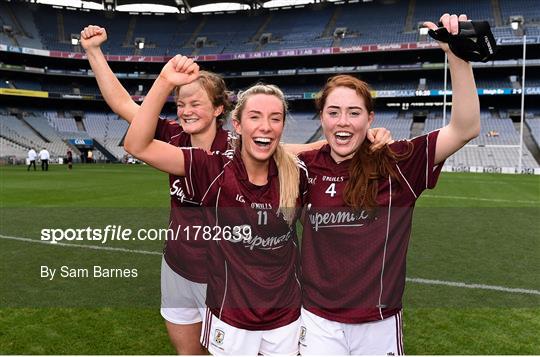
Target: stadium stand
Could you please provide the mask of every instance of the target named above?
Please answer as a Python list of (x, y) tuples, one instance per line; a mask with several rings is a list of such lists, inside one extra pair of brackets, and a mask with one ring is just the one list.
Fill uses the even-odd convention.
[(123, 158), (126, 153), (121, 145), (121, 142), (128, 128), (128, 123), (121, 119), (119, 119), (117, 115), (110, 113), (86, 112), (83, 119), (84, 125), (89, 136), (96, 140), (119, 160)]
[[(427, 20), (434, 20), (445, 11), (468, 14), (471, 18), (488, 20), (493, 23), (495, 37), (515, 37), (508, 25), (510, 16), (524, 16), (528, 35), (540, 36), (540, 11), (533, 0), (470, 1), (466, 0), (434, 2), (429, 0), (417, 0), (388, 3), (375, 1), (336, 5), (332, 4), (314, 4), (299, 8), (284, 10), (205, 15), (193, 14), (132, 15), (120, 12), (86, 11), (82, 17), (78, 11), (58, 9), (49, 6), (16, 2), (0, 2), (0, 22), (13, 30), (9, 33), (0, 33), (0, 41), (7, 44), (33, 48), (80, 52), (80, 46), (73, 46), (70, 42), (72, 35), (77, 36), (84, 25), (92, 23), (101, 25), (107, 29), (109, 40), (103, 47), (105, 53), (123, 55), (167, 55), (178, 53), (197, 55), (255, 51), (339, 46), (344, 47), (371, 44), (414, 42), (419, 40), (417, 25)], [(136, 49), (135, 41), (143, 38), (145, 45), (143, 49)], [(380, 31), (380, 25), (384, 23), (384, 31)], [(304, 21), (297, 21), (300, 15)]]
[(369, 85), (375, 90), (414, 90), (418, 89), (418, 80), (404, 80), (398, 81), (394, 80), (376, 81), (369, 81)]
[(45, 128), (46, 123), (43, 119), (35, 118), (31, 115), (21, 118), (11, 115), (2, 114), (0, 117), (0, 130), (4, 138), (21, 147), (24, 147), (26, 151), (31, 148), (37, 149), (47, 148), (53, 158), (64, 156), (68, 148), (59, 135), (53, 133), (51, 128)]
[(20, 35), (17, 36), (17, 40), (18, 44), (22, 47), (35, 48), (42, 48), (43, 46), (39, 32), (37, 27), (35, 21), (33, 21), (32, 16), (28, 16), (28, 6), (24, 4), (20, 3), (13, 3), (11, 8), (4, 3), (4, 8), (5, 12), (1, 11), (5, 14), (9, 14), (10, 10), (12, 11), (12, 17), (20, 29)]
[(422, 0), (416, 0), (414, 7), (414, 24), (419, 24), (425, 21), (432, 21), (437, 18), (442, 14), (446, 12), (460, 14), (467, 14), (469, 18), (486, 20), (494, 24), (492, 1), (488, 0), (479, 0), (475, 1), (465, 0), (456, 0), (449, 2)]
[[(271, 34), (271, 40), (265, 45), (260, 48), (263, 50), (274, 50), (286, 48), (288, 49), (316, 47), (329, 47), (332, 42), (332, 38), (321, 38), (326, 25), (330, 20), (333, 10), (331, 7), (322, 7), (324, 8), (311, 10), (303, 9), (293, 9), (273, 14), (270, 18), (264, 32)], [(303, 15), (303, 21), (298, 21), (298, 18), (307, 12), (305, 11), (309, 11), (309, 16)]]
[(412, 117), (408, 118), (398, 118), (399, 116), (398, 112), (383, 111), (379, 111), (375, 113), (375, 118), (373, 124), (374, 127), (382, 127), (386, 128), (391, 131), (393, 138), (397, 140), (402, 139), (406, 139), (410, 137), (411, 129), (413, 122)]
[(285, 130), (283, 134), (282, 141), (288, 143), (306, 143), (315, 133), (320, 126), (320, 121), (317, 115), (314, 119), (314, 114), (306, 112), (292, 112), (289, 116), (285, 126)]
[(48, 124), (48, 119), (40, 113), (31, 112), (33, 113), (26, 113), (23, 117), (24, 121), (31, 126), (44, 137), (51, 142), (61, 142), (62, 138), (60, 134), (53, 127)]
[[(482, 112), (481, 119), (481, 132), (479, 136), (470, 142), (471, 145), (519, 145), (519, 133), (517, 132), (511, 119), (498, 119), (492, 118), (488, 112)], [(443, 126), (442, 118), (438, 118), (439, 114), (437, 113), (437, 118), (433, 117), (427, 119), (424, 132), (429, 132)]]
[[(467, 146), (453, 155), (446, 161), (446, 165), (455, 166), (510, 167), (516, 166), (518, 156), (519, 134), (510, 118), (494, 118), (492, 113), (488, 111), (481, 111), (481, 132), (479, 136), (471, 141)], [(425, 122), (424, 133), (435, 130), (443, 126), (443, 121), (440, 117), (441, 113), (431, 112)], [(523, 152), (523, 165), (527, 168), (539, 167), (531, 153), (524, 145)]]
[(476, 83), (478, 88), (486, 88), (490, 89), (495, 88), (512, 88), (512, 84), (508, 78), (480, 78), (476, 80)]
[(537, 145), (540, 147), (540, 117), (536, 118), (526, 118), (525, 121), (529, 128), (532, 136)]
[(27, 148), (12, 141), (4, 138), (3, 136), (0, 136), (0, 151), (2, 157), (14, 157), (18, 159), (22, 159), (26, 158), (28, 150)]
[(15, 88), (20, 89), (31, 90), (35, 90), (39, 91), (42, 90), (40, 83), (34, 81), (17, 79), (18, 80), (12, 81), (14, 89)]
[[(534, 0), (514, 0), (510, 1), (499, 1), (500, 5), (501, 13), (503, 20), (508, 25), (511, 16), (523, 16), (526, 24), (530, 22), (536, 23), (540, 23), (540, 8), (538, 2)], [(525, 8), (528, 11), (524, 11)]]
[[(540, 10), (535, 0), (483, 0), (475, 1), (463, 0), (434, 2), (427, 0), (403, 0), (399, 1), (352, 2), (343, 4), (319, 3), (285, 9), (261, 9), (231, 13), (146, 15), (115, 12), (70, 10), (17, 1), (0, 2), (0, 24), (6, 29), (0, 33), (0, 43), (31, 48), (81, 52), (81, 48), (71, 44), (71, 37), (78, 35), (83, 26), (92, 23), (106, 27), (109, 39), (102, 48), (106, 54), (163, 56), (178, 53), (198, 55), (322, 47), (343, 47), (370, 44), (408, 43), (419, 41), (418, 24), (426, 20), (436, 20), (443, 11), (466, 13), (472, 18), (490, 20), (496, 38), (511, 38), (515, 43), (519, 38), (509, 27), (510, 16), (524, 16), (527, 35), (540, 42)], [(2, 122), (3, 147), (12, 151), (26, 151), (27, 146), (63, 143), (54, 149), (59, 156), (68, 148), (63, 141), (74, 138), (93, 138), (119, 160), (126, 154), (120, 145), (128, 125), (111, 113), (86, 111), (81, 120), (71, 117), (68, 111), (52, 110), (18, 117), (5, 113)], [(459, 160), (491, 163), (490, 157), (501, 152), (511, 160), (513, 148), (485, 147), (492, 145), (518, 145), (519, 137), (508, 111), (491, 109), (482, 112), (482, 135), (469, 144), (482, 147), (468, 146)], [(389, 75), (386, 67), (381, 66), (381, 75), (374, 68), (365, 72), (360, 66), (356, 73), (368, 81), (373, 89), (379, 91), (442, 90), (442, 72), (423, 72), (417, 76), (400, 76), (395, 64)], [(14, 78), (12, 73), (0, 80), (0, 88), (39, 90), (63, 94), (96, 96), (100, 94), (96, 85), (77, 77), (66, 79), (59, 76), (35, 80)], [(413, 111), (376, 110), (376, 126), (388, 127), (397, 139), (432, 130), (441, 125), (440, 113), (430, 112), (425, 122), (413, 121)], [(318, 91), (324, 68), (301, 73), (296, 67), (298, 82), (289, 78), (279, 79), (281, 88), (292, 101)], [(319, 132), (319, 120), (311, 113), (299, 111), (292, 114), (284, 139), (290, 142), (305, 142)], [(477, 86), (484, 89), (503, 88), (521, 89), (520, 76), (502, 74), (491, 77), (484, 74), (476, 77)], [(125, 79), (123, 83), (132, 95), (144, 95), (149, 87), (150, 81)], [(527, 124), (538, 145), (538, 132), (533, 129), (540, 113), (533, 113), (527, 116)], [(247, 84), (239, 74), (231, 74), (234, 91)], [(540, 81), (534, 75), (527, 77), (526, 87), (540, 87)], [(507, 59), (505, 65), (518, 67), (521, 63), (516, 59)], [(63, 72), (61, 63), (58, 67), (45, 69), (46, 73)], [(144, 49), (135, 46), (137, 40), (144, 40)], [(426, 85), (420, 82), (419, 78), (426, 78)], [(394, 95), (385, 92), (381, 98)], [(87, 70), (80, 70), (82, 76)]]
[[(408, 42), (416, 42), (417, 38), (417, 33), (404, 33), (405, 23), (407, 16), (408, 2), (402, 1), (395, 4), (387, 5), (375, 2), (351, 4), (341, 8), (340, 15), (336, 22), (336, 28), (345, 28), (346, 30), (344, 37), (341, 41), (341, 46), (352, 46), (364, 44), (378, 44)], [(360, 17), (364, 21), (358, 21)]]
[(22, 4), (9, 4), (5, 2), (0, 2), (0, 26), (3, 32), (0, 35), (0, 39), (1, 43), (5, 43), (11, 45), (33, 48), (43, 48), (35, 23), (30, 16), (24, 16), (24, 12), (27, 6)]
[[(206, 16), (206, 20), (202, 20), (201, 30), (192, 36), (193, 40), (189, 45), (200, 55), (213, 53), (250, 52), (254, 50), (258, 44), (251, 40), (261, 25), (261, 16), (246, 16), (246, 14), (227, 14), (225, 15), (218, 15)], [(198, 43), (202, 48), (197, 48)], [(200, 41), (195, 41), (200, 38)]]
[[(494, 147), (473, 147), (465, 146), (445, 161), (445, 165), (456, 167), (472, 167), (472, 166), (488, 168), (503, 168), (507, 167), (510, 168), (515, 167), (519, 159), (519, 148), (515, 147), (510, 148)], [(523, 149), (523, 167), (530, 169), (538, 167), (538, 165), (529, 150), (525, 146)]]
[(48, 111), (43, 113), (47, 119), (49, 124), (53, 127), (60, 132), (74, 132), (78, 131), (78, 129), (74, 118), (70, 117), (60, 117), (57, 111)]
[(136, 38), (144, 39), (145, 47), (140, 53), (146, 55), (158, 55), (169, 54), (178, 52), (191, 54), (194, 48), (188, 49), (188, 42), (194, 32), (202, 20), (201, 16), (194, 16), (183, 19), (172, 18), (171, 15), (156, 16), (132, 17), (130, 24), (133, 28), (133, 35), (127, 34), (124, 42), (124, 46), (133, 48)]

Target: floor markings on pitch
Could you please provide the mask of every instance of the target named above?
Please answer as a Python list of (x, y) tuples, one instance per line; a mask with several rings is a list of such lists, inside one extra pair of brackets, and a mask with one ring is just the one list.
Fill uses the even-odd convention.
[(517, 200), (495, 199), (491, 198), (471, 197), (457, 196), (437, 195), (425, 194), (420, 197), (432, 198), (443, 199), (467, 200), (481, 201), (496, 202), (512, 203), (535, 204), (539, 204), (540, 206), (540, 201), (528, 200)]
[(540, 291), (531, 289), (513, 288), (481, 284), (475, 284), (459, 282), (447, 281), (436, 280), (419, 278), (406, 278), (406, 281), (409, 282), (430, 285), (440, 285), (472, 289), (490, 290), (520, 294), (536, 295), (540, 295)]
[(32, 243), (43, 244), (51, 246), (57, 246), (79, 248), (97, 250), (113, 251), (131, 253), (141, 254), (156, 255), (161, 255), (164, 253), (160, 252), (150, 251), (121, 248), (110, 247), (104, 246), (88, 245), (69, 243), (63, 243), (59, 242), (55, 243), (51, 243), (50, 241), (44, 241), (35, 239), (19, 237), (6, 236), (0, 234), (0, 239), (12, 240), (25, 242)]
[[(458, 282), (417, 278), (406, 278), (407, 282), (429, 285), (440, 285), (463, 288), (473, 289), (488, 290), (511, 293), (517, 294), (540, 295), (540, 290), (517, 288), (512, 288), (501, 286), (497, 286), (482, 284), (477, 284)], [(0, 234), (0, 239), (19, 241), (29, 243), (46, 244), (44, 245), (87, 249), (96, 250), (100, 250), (140, 254), (155, 255), (162, 255), (162, 252), (139, 250), (90, 245), (88, 245), (65, 243), (52, 243), (48, 241), (43, 241), (29, 238), (8, 236)]]

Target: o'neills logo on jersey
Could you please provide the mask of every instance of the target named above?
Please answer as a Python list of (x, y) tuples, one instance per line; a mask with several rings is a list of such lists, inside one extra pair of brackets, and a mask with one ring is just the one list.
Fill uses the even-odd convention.
[(272, 236), (263, 238), (257, 235), (251, 237), (245, 240), (244, 241), (244, 246), (252, 250), (256, 248), (266, 250), (278, 249), (284, 246), (288, 242), (292, 235), (292, 231), (288, 231), (286, 234), (279, 236)]
[(356, 213), (352, 211), (345, 211), (329, 212), (323, 213), (319, 212), (309, 213), (309, 219), (315, 232), (323, 228), (350, 227), (355, 226), (355, 227), (362, 226), (366, 223), (362, 222), (365, 221), (369, 218), (368, 212), (364, 210), (362, 212)]
[(270, 210), (272, 209), (272, 207), (271, 203), (251, 203), (251, 208), (255, 209)]
[(342, 176), (335, 177), (323, 176), (322, 180), (326, 182), (342, 182), (344, 181), (344, 177)]

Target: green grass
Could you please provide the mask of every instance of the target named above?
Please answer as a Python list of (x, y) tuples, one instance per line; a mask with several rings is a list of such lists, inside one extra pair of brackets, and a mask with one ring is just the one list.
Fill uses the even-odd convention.
[[(0, 239), (0, 354), (173, 354), (159, 310), (160, 296), (159, 287), (160, 255), (86, 249), (5, 239)], [(443, 173), (436, 190), (426, 191), (417, 204), (408, 256), (407, 277), (534, 290), (540, 290), (540, 243), (540, 178), (533, 176)], [(163, 228), (167, 225), (169, 200), (166, 175), (146, 166), (106, 165), (76, 165), (70, 173), (65, 166), (51, 165), (49, 172), (27, 172), (25, 167), (0, 167), (0, 235), (38, 239), (42, 228), (103, 228), (108, 224), (121, 225), (125, 228)], [(540, 329), (540, 295), (407, 282), (404, 300), (405, 348), (406, 354), (540, 354), (537, 333)], [(90, 268), (94, 265), (138, 269), (137, 279), (56, 279), (49, 281), (39, 277), (41, 264), (59, 268), (63, 265)], [(113, 241), (102, 246), (158, 252), (162, 249), (163, 241)], [(96, 245), (100, 243), (83, 241), (70, 243)]]

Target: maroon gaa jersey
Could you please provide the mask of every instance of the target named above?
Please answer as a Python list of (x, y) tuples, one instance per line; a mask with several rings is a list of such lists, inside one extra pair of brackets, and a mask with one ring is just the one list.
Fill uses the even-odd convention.
[[(235, 327), (248, 330), (268, 330), (284, 326), (297, 320), (300, 314), (301, 290), (299, 279), (299, 255), (295, 223), (291, 227), (281, 216), (276, 214), (280, 202), (278, 170), (274, 160), (270, 160), (267, 185), (261, 186), (254, 185), (250, 182), (239, 150), (235, 151), (231, 150), (224, 154), (208, 154), (201, 149), (184, 148), (186, 175), (186, 181), (194, 193), (193, 197), (201, 202), (209, 214), (209, 221), (214, 220), (211, 236), (202, 237), (210, 242), (208, 246), (208, 272), (207, 305), (211, 312), (221, 320)], [(300, 191), (303, 195), (307, 188), (307, 172), (300, 161)], [(201, 239), (201, 232), (195, 237), (195, 228), (192, 233), (192, 239)]]
[(413, 146), (411, 157), (395, 163), (399, 179), (381, 178), (378, 182), (377, 207), (375, 211), (356, 211), (345, 205), (342, 195), (349, 177), (349, 160), (337, 164), (330, 155), (330, 148), (328, 144), (318, 150), (303, 153), (299, 156), (306, 164), (309, 174), (309, 186), (305, 201), (306, 208), (302, 244), (303, 307), (315, 314), (329, 320), (347, 323), (360, 323), (382, 319), (396, 314), (402, 308), (402, 297), (405, 285), (406, 255), (411, 231), (413, 208), (418, 197), (425, 189), (434, 188), (443, 164), (434, 165), (434, 157), (438, 130), (410, 140), (397, 141), (389, 146), (395, 153), (404, 153), (410, 142)]
[[(202, 241), (187, 241), (187, 233), (183, 228), (189, 225), (205, 225), (204, 215), (201, 211), (199, 203), (191, 199), (187, 189), (184, 177), (169, 175), (170, 194), (171, 198), (169, 226), (174, 235), (169, 237), (165, 244), (164, 251), (164, 257), (166, 262), (176, 273), (189, 280), (199, 283), (207, 283), (206, 258), (206, 244)], [(155, 139), (166, 142), (179, 147), (191, 147), (191, 138), (176, 121), (159, 120), (156, 129)], [(211, 151), (224, 152), (228, 149), (229, 135), (228, 131), (218, 128), (216, 135), (211, 147)]]

